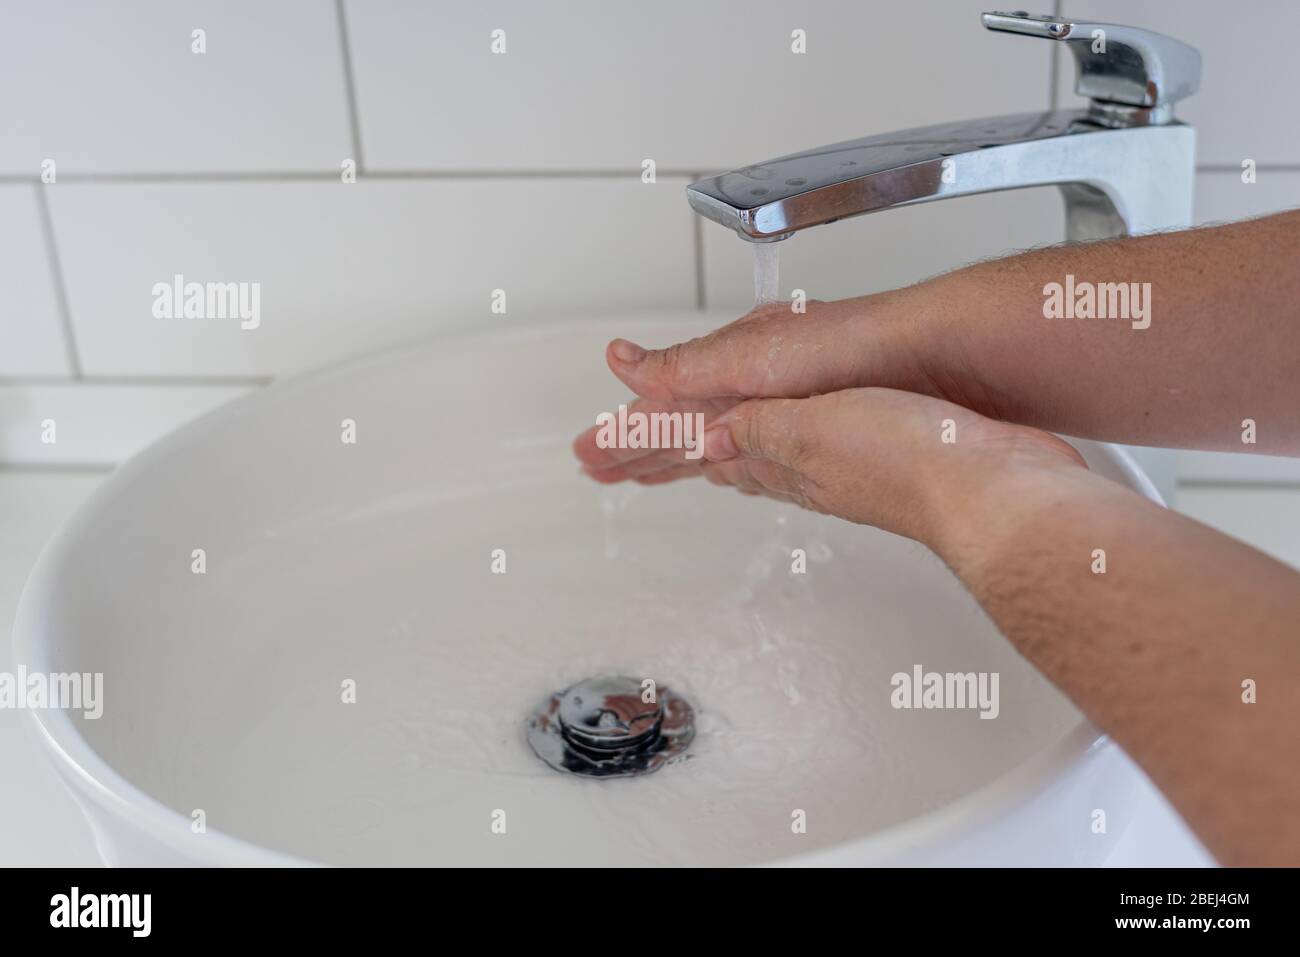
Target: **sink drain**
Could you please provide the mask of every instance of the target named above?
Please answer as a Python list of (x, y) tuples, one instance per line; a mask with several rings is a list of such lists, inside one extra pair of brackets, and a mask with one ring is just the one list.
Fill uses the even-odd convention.
[(694, 736), (694, 712), (688, 701), (665, 688), (644, 690), (636, 679), (623, 676), (594, 677), (548, 697), (527, 721), (526, 732), (530, 747), (543, 761), (558, 771), (600, 777), (648, 774), (685, 753)]

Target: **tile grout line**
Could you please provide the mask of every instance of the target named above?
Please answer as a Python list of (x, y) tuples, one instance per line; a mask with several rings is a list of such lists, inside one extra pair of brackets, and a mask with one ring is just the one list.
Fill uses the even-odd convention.
[[(1229, 173), (1240, 174), (1242, 167), (1236, 164), (1228, 163), (1206, 163), (1197, 165), (1196, 172), (1219, 173)], [(1258, 171), (1269, 172), (1300, 172), (1300, 163), (1259, 163), (1256, 167)]]
[[(91, 173), (60, 173), (60, 184), (170, 184), (309, 182), (336, 182), (339, 174), (332, 171), (198, 171), (192, 172)], [(367, 180), (455, 181), (532, 180), (639, 179), (639, 171), (632, 169), (594, 168), (590, 169), (410, 170), (369, 170), (364, 173)], [(0, 174), (0, 185), (43, 185), (38, 176), (27, 174)], [(1256, 167), (1261, 172), (1300, 172), (1300, 162), (1261, 162)], [(1198, 173), (1238, 173), (1241, 167), (1230, 163), (1200, 163), (1195, 168)], [(660, 169), (659, 178), (694, 181), (701, 175), (697, 171), (686, 169)]]
[(76, 462), (57, 463), (53, 462), (12, 462), (0, 461), (0, 475), (17, 473), (24, 474), (36, 473), (77, 474), (108, 474), (115, 470), (117, 465), (108, 463)]
[[(197, 171), (182, 172), (60, 173), (60, 183), (81, 184), (123, 184), (281, 182), (336, 182), (339, 173), (330, 171)], [(427, 181), (450, 180), (495, 180), (510, 179), (533, 180), (627, 179), (639, 182), (640, 169), (614, 169), (606, 168), (576, 169), (571, 168), (548, 170), (529, 169), (471, 170), (460, 169), (438, 170), (367, 170), (364, 177), (369, 180), (408, 180)], [(0, 184), (28, 184), (41, 185), (39, 176), (27, 174), (0, 174)], [(693, 180), (699, 177), (692, 171), (685, 169), (660, 169), (657, 174), (659, 178)]]
[(354, 73), (350, 47), (350, 40), (343, 0), (335, 0), (336, 16), (340, 38), (346, 101), (353, 149), (358, 177), (365, 169), (362, 148), (359, 114)]
[(81, 386), (140, 387), (169, 386), (192, 387), (262, 387), (274, 381), (274, 377), (268, 376), (182, 375), (151, 374), (127, 375), (83, 375), (74, 379), (66, 376), (16, 375), (0, 376), (0, 387), (32, 387), (77, 385)]
[(1300, 480), (1272, 479), (1211, 479), (1177, 478), (1176, 485), (1180, 491), (1184, 489), (1200, 491), (1210, 490), (1223, 491), (1248, 491), (1257, 490), (1300, 491)]
[(44, 184), (36, 183), (34, 187), (35, 197), (39, 213), (49, 267), (50, 277), (54, 289), (66, 355), (72, 380), (82, 380), (83, 371), (76, 340), (62, 266)]

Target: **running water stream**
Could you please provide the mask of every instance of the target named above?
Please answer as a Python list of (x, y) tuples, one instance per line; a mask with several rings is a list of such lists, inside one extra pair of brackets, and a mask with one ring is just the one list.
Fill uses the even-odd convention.
[(754, 273), (755, 307), (779, 301), (779, 242), (768, 242), (766, 243), (753, 243), (754, 257)]

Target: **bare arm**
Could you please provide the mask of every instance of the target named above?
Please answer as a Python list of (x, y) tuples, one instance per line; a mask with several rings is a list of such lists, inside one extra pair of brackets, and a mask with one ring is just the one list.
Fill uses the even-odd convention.
[[(957, 496), (933, 545), (1020, 652), (1060, 688), (1139, 763), (1220, 862), (1231, 865), (1300, 864), (1300, 636), (1300, 575), (1245, 545), (1147, 501), (1080, 468), (1063, 473), (1003, 477), (975, 493)], [(1105, 549), (1106, 573), (1094, 574), (1094, 549)], [(1243, 701), (1246, 680), (1255, 682), (1256, 703)]]
[[(1257, 220), (1197, 230), (1082, 245), (1056, 247), (970, 267), (923, 284), (912, 299), (927, 332), (921, 370), (933, 369), (935, 385), (958, 391), (988, 415), (1068, 434), (1126, 443), (1215, 450), (1300, 454), (1300, 210)], [(1045, 286), (1066, 284), (1069, 275), (1077, 282), (1138, 284), (1136, 292), (1145, 293), (1146, 320), (1044, 318)], [(1257, 445), (1242, 444), (1242, 420), (1257, 422)]]
[[(918, 392), (961, 404), (990, 417), (1092, 439), (1174, 447), (1300, 455), (1300, 210), (1238, 224), (1089, 244), (1060, 246), (977, 264), (901, 290), (840, 301), (808, 303), (807, 314), (795, 314), (787, 304), (769, 305), (708, 336), (626, 361), (638, 348), (620, 341), (610, 345), (609, 366), (637, 395), (658, 400), (708, 400), (718, 410), (718, 397), (801, 397), (855, 387), (880, 386)], [(1045, 286), (1066, 283), (1068, 275), (1087, 283), (1149, 283), (1149, 326), (1139, 329), (1126, 319), (1045, 318)], [(1255, 421), (1257, 444), (1242, 444), (1242, 420)]]

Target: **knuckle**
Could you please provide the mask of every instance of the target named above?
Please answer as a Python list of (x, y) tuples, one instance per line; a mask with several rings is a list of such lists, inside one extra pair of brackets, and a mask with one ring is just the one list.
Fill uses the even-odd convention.
[(685, 365), (685, 345), (681, 343), (676, 343), (656, 353), (658, 364), (658, 370), (665, 378), (674, 379), (680, 377)]
[(795, 468), (808, 465), (817, 447), (816, 433), (810, 412), (815, 411), (814, 407), (802, 402), (795, 410), (792, 417), (793, 425), (790, 431), (788, 454), (788, 464)]
[(741, 434), (739, 444), (745, 453), (754, 457), (765, 457), (767, 453), (766, 440), (766, 430), (763, 413), (756, 408), (742, 419), (740, 430)]
[(655, 353), (657, 378), (674, 399), (688, 390), (692, 380), (698, 374), (701, 355), (708, 346), (708, 336), (674, 344)]

